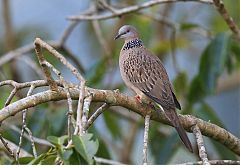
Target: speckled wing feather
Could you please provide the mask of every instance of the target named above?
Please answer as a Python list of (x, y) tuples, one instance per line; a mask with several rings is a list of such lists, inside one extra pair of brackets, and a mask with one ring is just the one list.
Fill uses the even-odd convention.
[(132, 85), (136, 87), (146, 95), (158, 103), (165, 109), (171, 109), (176, 107), (180, 109), (181, 108), (173, 92), (172, 91), (171, 85), (165, 69), (162, 64), (160, 60), (157, 56), (151, 55), (151, 54), (147, 49), (143, 48), (139, 49), (139, 50), (129, 52), (132, 54), (128, 56), (128, 57), (123, 63), (123, 69), (125, 73), (126, 77), (132, 84)]

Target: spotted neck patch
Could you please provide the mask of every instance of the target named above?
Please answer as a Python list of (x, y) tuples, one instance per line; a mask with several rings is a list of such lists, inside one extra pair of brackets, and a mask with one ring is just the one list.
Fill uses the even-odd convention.
[(132, 40), (128, 42), (124, 45), (123, 50), (126, 50), (131, 49), (137, 47), (137, 48), (142, 46), (143, 45), (141, 40), (139, 39), (135, 39), (133, 40)]

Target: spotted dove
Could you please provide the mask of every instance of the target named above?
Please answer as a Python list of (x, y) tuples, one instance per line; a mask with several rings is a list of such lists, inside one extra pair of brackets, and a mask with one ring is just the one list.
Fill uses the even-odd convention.
[(137, 30), (132, 26), (128, 25), (123, 25), (119, 30), (117, 35), (114, 39), (123, 38), (125, 42), (121, 50), (119, 60), (120, 71), (122, 78), (126, 85), (136, 93), (139, 100), (141, 102), (147, 103), (154, 102), (161, 105), (167, 117), (171, 122), (176, 129), (181, 139), (189, 151), (193, 152), (192, 146), (190, 141), (185, 131), (180, 123), (178, 116), (176, 112), (175, 108), (182, 109), (174, 93), (171, 85), (166, 71), (162, 63), (159, 58), (151, 53), (143, 44), (139, 37)]

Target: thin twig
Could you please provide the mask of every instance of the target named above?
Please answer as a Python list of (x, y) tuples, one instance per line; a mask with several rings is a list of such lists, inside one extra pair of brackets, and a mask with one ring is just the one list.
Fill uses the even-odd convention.
[(103, 113), (103, 111), (110, 107), (107, 103), (105, 103), (97, 109), (94, 113), (95, 114), (92, 114), (90, 118), (88, 120), (87, 124), (85, 125), (85, 129), (88, 129), (93, 123), (97, 118), (99, 115)]
[(83, 129), (82, 127), (82, 123), (83, 107), (83, 103), (85, 95), (85, 81), (82, 81), (80, 84), (79, 96), (77, 109), (76, 126), (74, 133), (74, 135), (79, 134), (81, 134)]
[(222, 0), (213, 0), (213, 2), (219, 13), (220, 13), (227, 24), (228, 26), (231, 30), (236, 36), (237, 39), (240, 40), (240, 30), (237, 25), (234, 21), (233, 19), (228, 13), (226, 9)]
[(17, 91), (17, 89), (15, 86), (14, 88), (11, 92), (9, 96), (6, 101), (4, 106), (7, 107), (5, 106), (9, 105), (15, 95)]
[[(5, 54), (1, 55), (0, 60), (0, 66), (1, 66), (6, 63), (12, 60), (13, 59), (18, 58), (23, 55), (29, 53), (34, 50), (35, 47), (34, 46), (31, 42), (30, 44), (28, 44), (15, 50), (9, 52)], [(72, 54), (71, 52), (66, 46), (62, 45), (57, 41), (47, 41), (47, 43), (53, 47), (57, 48), (55, 49), (60, 49), (66, 52), (67, 53), (69, 58), (74, 62), (79, 70), (83, 73), (84, 73), (84, 70), (79, 61), (80, 60), (76, 60), (76, 59)], [(69, 35), (71, 34), (69, 33), (68, 33)]]
[(180, 25), (180, 24), (177, 23), (172, 21), (166, 17), (161, 16), (163, 15), (157, 14), (157, 15), (150, 13), (139, 11), (138, 14), (139, 12), (138, 16), (146, 17), (152, 19), (154, 21), (161, 23), (166, 26), (172, 29), (179, 29)]
[[(17, 82), (13, 80), (4, 80), (6, 81), (1, 81), (0, 83), (0, 87), (2, 86), (9, 85), (13, 86), (13, 87), (18, 89), (19, 90), (25, 88), (27, 88), (33, 85), (36, 87), (38, 87), (47, 86), (48, 84), (46, 80), (36, 80), (28, 82), (20, 83)], [(58, 85), (60, 85), (59, 81), (58, 83), (57, 81)]]
[(29, 136), (31, 143), (32, 148), (33, 150), (33, 154), (36, 159), (37, 157), (37, 151), (35, 145), (35, 144), (31, 130), (27, 127), (23, 128), (25, 129)]
[(81, 74), (78, 71), (71, 63), (67, 61), (65, 57), (58, 52), (52, 47), (48, 44), (40, 39), (41, 38), (36, 38), (35, 40), (35, 44), (39, 45), (43, 48), (44, 48), (49, 51), (49, 53), (56, 57), (57, 59), (71, 71), (73, 75), (77, 76), (76, 77), (80, 82), (80, 87), (79, 98), (77, 112), (77, 116), (76, 127), (74, 131), (74, 135), (75, 134), (79, 133), (79, 130), (81, 130), (81, 121), (83, 104), (83, 100), (85, 96), (85, 80)]
[(143, 3), (139, 5), (135, 5), (127, 7), (121, 9), (117, 9), (116, 8), (115, 13), (106, 14), (102, 15), (81, 15), (68, 17), (68, 19), (77, 21), (84, 20), (104, 20), (112, 18), (119, 17), (123, 15), (138, 11), (153, 6), (164, 3), (182, 2), (188, 2), (192, 1), (202, 3), (212, 4), (212, 0), (177, 0), (152, 0)]
[(199, 152), (199, 156), (201, 159), (203, 163), (203, 165), (210, 165), (210, 164), (207, 157), (207, 153), (204, 145), (203, 138), (203, 137), (199, 128), (197, 125), (197, 124), (193, 126), (192, 129), (193, 133), (195, 136), (197, 143)]
[[(31, 43), (29, 44), (28, 44), (22, 47), (16, 49), (5, 54), (1, 55), (0, 60), (0, 66), (1, 66), (6, 63), (13, 59), (18, 57), (24, 54), (26, 54), (34, 50), (34, 47), (32, 43)], [(56, 44), (55, 42), (54, 44)]]
[(38, 43), (36, 39), (35, 41), (35, 48), (36, 54), (38, 58), (40, 64), (45, 76), (47, 81), (49, 84), (51, 90), (55, 91), (59, 90), (58, 89), (57, 85), (54, 80), (51, 76), (51, 74), (47, 67), (46, 67), (45, 63), (46, 61), (42, 53), (42, 45)]
[(83, 74), (85, 74), (85, 70), (84, 67), (76, 56), (77, 55), (74, 55), (72, 51), (68, 48), (65, 46), (64, 45), (61, 49), (66, 53), (67, 58), (68, 58), (73, 62), (74, 62), (79, 71)]
[[(22, 118), (22, 127), (20, 135), (19, 140), (18, 148), (16, 154), (16, 160), (19, 164), (19, 155), (21, 150), (22, 142), (23, 137), (24, 133), (25, 130), (29, 130), (27, 131), (30, 137), (30, 139), (32, 146), (33, 152), (35, 159), (37, 156), (37, 154), (34, 142), (32, 137), (32, 133), (31, 133), (30, 129), (28, 129), (26, 124), (27, 110), (29, 109), (25, 109), (24, 111), (23, 109)], [(32, 94), (35, 87), (33, 84), (29, 89), (28, 94), (27, 92), (27, 96), (30, 96)]]
[(21, 61), (22, 61), (32, 68), (37, 74), (39, 77), (40, 78), (42, 78), (43, 80), (44, 76), (42, 74), (41, 68), (39, 68), (39, 66), (34, 62), (36, 61), (33, 61), (30, 57), (26, 56), (22, 56), (24, 57), (19, 58), (21, 57), (16, 58)]
[(14, 153), (8, 145), (8, 141), (7, 143), (4, 138), (3, 138), (1, 134), (0, 135), (0, 139), (2, 143), (11, 156), (15, 159), (16, 159), (15, 154)]
[(82, 130), (81, 134), (82, 134), (86, 133), (87, 129), (86, 130), (86, 126), (88, 123), (88, 117), (90, 109), (90, 106), (93, 96), (91, 93), (89, 96), (84, 99), (83, 111), (82, 118), (82, 124), (81, 122), (82, 126)]
[[(60, 47), (63, 47), (70, 35), (74, 29), (79, 23), (79, 21), (73, 21), (73, 23), (72, 21), (64, 31), (62, 35), (59, 40), (59, 43)], [(95, 8), (90, 7), (84, 12), (80, 14), (88, 15), (93, 14), (95, 12)]]
[(94, 160), (99, 163), (101, 163), (113, 165), (127, 165), (113, 160), (106, 159), (94, 156)]
[[(72, 21), (64, 31), (62, 35), (59, 40), (59, 43), (60, 47), (63, 47), (70, 35), (74, 29), (79, 23), (79, 21), (73, 21), (73, 23)], [(80, 14), (88, 15), (93, 14), (95, 11), (95, 9), (91, 7), (89, 7), (88, 10), (87, 10), (84, 12)]]
[(144, 133), (143, 148), (143, 165), (147, 165), (148, 164), (147, 159), (148, 142), (149, 124), (150, 126), (150, 116), (148, 113), (145, 117), (145, 124)]
[[(180, 28), (181, 26), (182, 25), (176, 22), (174, 22), (167, 18), (162, 16), (163, 15), (156, 15), (149, 13), (140, 11), (137, 13), (141, 13), (136, 16), (141, 16), (149, 18), (162, 24), (170, 28), (171, 28), (172, 31), (175, 31), (175, 34)], [(212, 36), (211, 32), (200, 26), (199, 26), (197, 27), (196, 27), (190, 30), (191, 32), (196, 33), (207, 38), (211, 39), (212, 37)]]
[[(36, 143), (42, 145), (44, 145), (52, 147), (53, 145), (51, 143), (44, 139), (39, 138), (32, 136), (32, 138), (35, 144)], [(16, 126), (9, 123), (3, 122), (5, 123), (2, 123), (4, 127), (10, 128), (11, 129), (16, 132), (20, 134), (21, 132), (21, 130)], [(24, 134), (23, 137), (30, 141), (31, 141), (31, 138), (28, 136), (30, 135)]]
[(64, 45), (71, 33), (74, 29), (79, 23), (80, 22), (73, 21), (73, 23), (72, 21), (64, 31), (62, 36), (61, 37), (59, 41), (59, 45), (62, 46)]
[[(71, 63), (67, 61), (65, 57), (57, 51), (51, 46), (47, 43), (39, 38), (36, 38), (35, 41), (35, 45), (40, 46), (41, 48), (45, 48), (50, 54), (54, 56), (64, 65), (74, 74), (79, 81), (84, 81), (85, 79), (83, 77), (78, 71)], [(41, 59), (38, 61), (40, 62), (44, 61), (44, 57), (40, 54), (40, 56), (38, 55)], [(36, 49), (39, 50), (40, 48)], [(39, 54), (38, 52), (35, 53)]]
[(98, 1), (104, 8), (109, 10), (110, 11), (114, 14), (116, 14), (117, 13), (115, 8), (110, 5), (105, 1), (107, 0), (102, 0)]
[(51, 69), (58, 77), (60, 81), (63, 86), (63, 88), (67, 95), (68, 111), (67, 116), (68, 114), (68, 140), (69, 142), (72, 138), (72, 126), (74, 125), (73, 122), (73, 108), (72, 101), (69, 91), (69, 87), (67, 83), (64, 79), (62, 75), (61, 77), (61, 72), (54, 67), (53, 65), (46, 61), (45, 60), (45, 65)]
[(65, 83), (63, 82), (65, 82), (61, 76), (61, 80), (63, 83), (64, 89), (67, 94), (68, 108), (68, 114), (67, 112), (68, 120), (68, 140), (69, 142), (72, 138), (72, 127), (74, 126), (73, 121), (73, 109), (72, 100), (69, 92), (69, 88), (67, 84)]
[[(5, 142), (6, 145), (7, 143), (8, 148), (11, 149), (12, 153), (13, 152), (15, 158), (15, 153), (18, 147), (16, 144), (2, 137), (1, 136), (0, 138), (3, 138), (4, 141), (4, 143), (1, 143), (0, 144), (0, 148), (6, 150), (6, 152), (10, 153), (9, 152), (5, 145), (4, 145)], [(32, 155), (23, 149), (21, 149), (20, 156), (21, 157), (32, 157)]]

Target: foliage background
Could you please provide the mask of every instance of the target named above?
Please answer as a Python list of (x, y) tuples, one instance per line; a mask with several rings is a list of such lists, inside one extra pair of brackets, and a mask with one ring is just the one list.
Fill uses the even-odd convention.
[[(87, 82), (90, 87), (105, 89), (118, 89), (127, 94), (131, 94), (121, 80), (118, 68), (118, 55), (122, 45), (121, 41), (112, 41), (118, 29), (122, 24), (131, 24), (137, 27), (146, 46), (163, 60), (183, 109), (180, 113), (191, 114), (226, 128), (236, 136), (240, 137), (240, 104), (239, 100), (240, 96), (239, 68), (240, 64), (240, 44), (234, 39), (222, 18), (212, 5), (188, 2), (182, 3), (159, 5), (144, 11), (148, 13), (159, 14), (168, 19), (177, 27), (175, 39), (176, 43), (173, 48), (175, 52), (175, 59), (172, 55), (171, 42), (172, 30), (171, 28), (148, 17), (137, 14), (131, 14), (115, 19), (99, 21), (110, 53), (106, 53), (99, 43), (91, 22), (81, 22), (74, 30), (67, 42), (68, 47), (82, 64)], [(34, 41), (37, 36), (47, 40), (55, 40), (59, 38), (69, 22), (66, 17), (80, 13), (88, 8), (90, 1), (77, 0), (61, 1), (57, 0), (43, 1), (15, 0), (17, 1), (8, 1), (11, 25), (7, 27), (3, 13), (0, 19), (0, 37), (0, 55)], [(127, 112), (121, 115), (117, 112), (122, 110), (118, 107), (108, 110), (99, 118), (91, 129), (99, 141), (99, 150), (97, 155), (106, 158), (112, 158), (126, 163), (135, 164), (141, 163), (143, 126), (143, 120), (131, 112)], [(150, 132), (150, 162), (157, 164), (194, 161), (198, 158), (188, 153), (181, 143), (173, 128), (159, 123), (152, 122)], [(35, 136), (45, 139), (49, 136), (61, 136), (66, 134), (66, 118), (67, 104), (63, 101), (40, 105), (28, 114), (27, 123)], [(0, 80), (13, 79), (20, 82), (42, 79), (31, 68), (19, 59), (15, 60), (0, 66), (1, 71)], [(215, 142), (205, 137), (209, 159), (237, 159), (236, 155), (227, 149)], [(19, 133), (8, 127), (13, 125), (21, 128), (21, 116), (18, 115), (6, 121), (9, 123), (1, 128), (3, 136), (17, 144)], [(224, 3), (230, 14), (239, 26), (240, 20), (239, 14), (240, 6), (240, 0), (230, 1), (225, 0)], [(76, 79), (54, 59), (49, 60), (60, 69), (66, 79), (76, 83)], [(1, 87), (0, 106), (2, 108), (10, 91), (8, 87)], [(129, 5), (143, 2), (145, 1), (128, 1), (111, 1), (112, 4), (120, 4)], [(24, 149), (31, 152), (31, 143), (24, 138)], [(39, 154), (46, 152), (49, 148), (37, 145)], [(1, 162), (8, 162), (9, 157), (2, 151)], [(34, 52), (22, 56), (31, 58), (37, 62)], [(127, 119), (133, 115), (138, 122)], [(4, 0), (3, 0), (0, 9), (4, 13)], [(18, 96), (19, 98), (26, 91), (22, 91)]]

